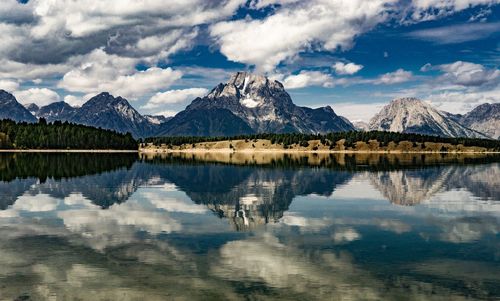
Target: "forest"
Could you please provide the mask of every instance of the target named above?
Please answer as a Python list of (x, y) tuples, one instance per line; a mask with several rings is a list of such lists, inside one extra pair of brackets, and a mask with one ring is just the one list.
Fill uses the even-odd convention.
[(402, 141), (409, 141), (415, 143), (423, 143), (427, 142), (440, 143), (447, 143), (455, 145), (482, 147), (494, 150), (500, 151), (500, 140), (468, 138), (449, 138), (436, 136), (380, 131), (351, 131), (349, 132), (339, 132), (329, 133), (325, 135), (317, 134), (288, 133), (284, 134), (264, 134), (246, 135), (227, 137), (197, 137), (199, 136), (187, 137), (179, 136), (147, 138), (139, 142), (148, 143), (152, 143), (155, 145), (179, 146), (185, 144), (191, 144), (205, 142), (212, 142), (230, 140), (250, 140), (265, 139), (277, 144), (282, 144), (286, 148), (294, 144), (302, 146), (307, 146), (309, 140), (320, 140), (322, 144), (329, 145), (333, 147), (337, 141), (345, 138), (344, 147), (352, 147), (357, 142), (361, 141), (367, 143), (371, 140), (377, 140), (382, 147), (387, 145), (391, 142), (398, 143)]
[(108, 149), (133, 150), (137, 149), (138, 142), (134, 139), (130, 133), (124, 134), (109, 130), (87, 126), (58, 121), (51, 123), (47, 123), (42, 117), (38, 123), (27, 123), (23, 122), (19, 123), (9, 120), (0, 120), (0, 149), (77, 149), (88, 150), (93, 149), (97, 150)]

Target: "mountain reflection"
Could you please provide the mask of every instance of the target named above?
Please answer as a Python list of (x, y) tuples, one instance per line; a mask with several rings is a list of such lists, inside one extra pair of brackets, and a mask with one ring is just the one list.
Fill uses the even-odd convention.
[(16, 199), (26, 194), (34, 196), (44, 194), (57, 198), (64, 198), (76, 192), (103, 209), (125, 202), (142, 186), (173, 184), (187, 195), (193, 203), (205, 206), (221, 218), (227, 218), (234, 228), (240, 230), (254, 228), (258, 225), (279, 221), (296, 196), (314, 195), (331, 196), (338, 186), (348, 183), (356, 173), (366, 175), (371, 185), (393, 204), (409, 206), (416, 205), (431, 199), (437, 193), (463, 189), (484, 200), (496, 200), (500, 194), (500, 187), (497, 180), (500, 176), (499, 163), (485, 164), (500, 161), (497, 156), (479, 155), (402, 154), (398, 155), (363, 154), (359, 155), (333, 154), (295, 155), (273, 154), (210, 153), (151, 156), (96, 154), (0, 154), (1, 179), (0, 184), (0, 209), (5, 209), (15, 203)]
[(37, 299), (86, 300), (91, 290), (93, 300), (164, 300), (173, 297), (190, 300), (222, 299), (369, 300), (452, 300), (493, 299), (499, 295), (498, 236), (500, 232), (500, 207), (499, 192), (500, 160), (497, 156), (386, 155), (333, 155), (222, 154), (169, 155), (146, 157), (134, 155), (33, 155), (29, 154), (1, 155), (0, 214), (0, 299)]

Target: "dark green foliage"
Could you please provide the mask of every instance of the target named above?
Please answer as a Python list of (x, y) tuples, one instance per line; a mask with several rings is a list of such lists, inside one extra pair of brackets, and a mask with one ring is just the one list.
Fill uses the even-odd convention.
[(0, 149), (11, 149), (13, 147), (11, 141), (10, 142), (10, 137), (4, 133), (0, 133)]
[[(39, 123), (19, 123), (9, 120), (0, 120), (0, 133), (4, 133), (14, 148), (19, 149), (119, 149), (130, 150), (137, 149), (137, 142), (130, 133), (124, 134), (118, 133), (114, 131), (80, 125), (57, 121), (48, 124), (43, 118)], [(6, 145), (0, 143), (0, 147), (5, 148), (10, 148)]]
[(0, 181), (10, 181), (19, 178), (29, 178), (34, 177), (43, 182), (47, 178), (57, 179), (77, 177), (92, 174), (98, 174), (107, 171), (116, 170), (122, 168), (130, 168), (137, 159), (137, 154), (130, 153), (120, 154), (98, 153), (0, 153)]
[(329, 141), (333, 147), (338, 140), (345, 139), (344, 147), (353, 147), (357, 141), (362, 141), (368, 143), (370, 139), (379, 141), (381, 147), (387, 146), (390, 141), (397, 143), (404, 141), (410, 141), (416, 143), (432, 142), (435, 143), (449, 143), (453, 145), (461, 144), (467, 147), (472, 146), (488, 148), (488, 149), (500, 151), (500, 140), (468, 138), (450, 138), (435, 136), (405, 133), (378, 131), (363, 132), (357, 131), (351, 131), (349, 132), (336, 132), (322, 135), (294, 133), (280, 134), (264, 134), (244, 135), (228, 137), (227, 136), (213, 137), (194, 137), (190, 136), (178, 137), (156, 137), (148, 138), (144, 141), (158, 145), (163, 144), (178, 145), (205, 142), (211, 142), (227, 140), (243, 140), (247, 139), (255, 142), (259, 139), (266, 139), (285, 146), (296, 144), (304, 146), (306, 141), (313, 140)]

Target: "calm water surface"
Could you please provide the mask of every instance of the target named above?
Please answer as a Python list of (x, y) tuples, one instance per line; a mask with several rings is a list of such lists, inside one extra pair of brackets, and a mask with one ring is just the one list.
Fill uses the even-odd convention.
[(383, 155), (320, 155), (304, 157), (297, 156), (225, 154), (143, 157), (135, 155), (83, 154), (0, 154), (0, 300), (340, 300), (500, 300), (500, 160), (499, 156)]

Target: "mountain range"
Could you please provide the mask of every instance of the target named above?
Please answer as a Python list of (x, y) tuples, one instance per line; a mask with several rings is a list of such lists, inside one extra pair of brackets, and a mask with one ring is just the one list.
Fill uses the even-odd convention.
[(440, 111), (424, 101), (414, 98), (401, 98), (393, 100), (371, 119), (369, 123), (351, 123), (347, 118), (337, 115), (330, 106), (322, 107), (314, 109), (295, 105), (281, 83), (263, 76), (244, 72), (234, 73), (227, 83), (220, 83), (205, 96), (194, 99), (185, 109), (172, 117), (142, 115), (130, 105), (126, 99), (103, 92), (91, 98), (80, 107), (73, 107), (62, 101), (40, 107), (35, 104), (21, 105), (12, 94), (0, 89), (0, 119), (9, 119), (25, 122), (35, 122), (42, 117), (48, 122), (65, 121), (124, 132), (130, 132), (136, 138), (155, 136), (227, 136), (260, 133), (285, 133), (296, 132), (312, 134), (358, 130), (379, 130), (442, 136), (447, 137), (500, 138), (500, 104), (483, 104), (463, 115)]

